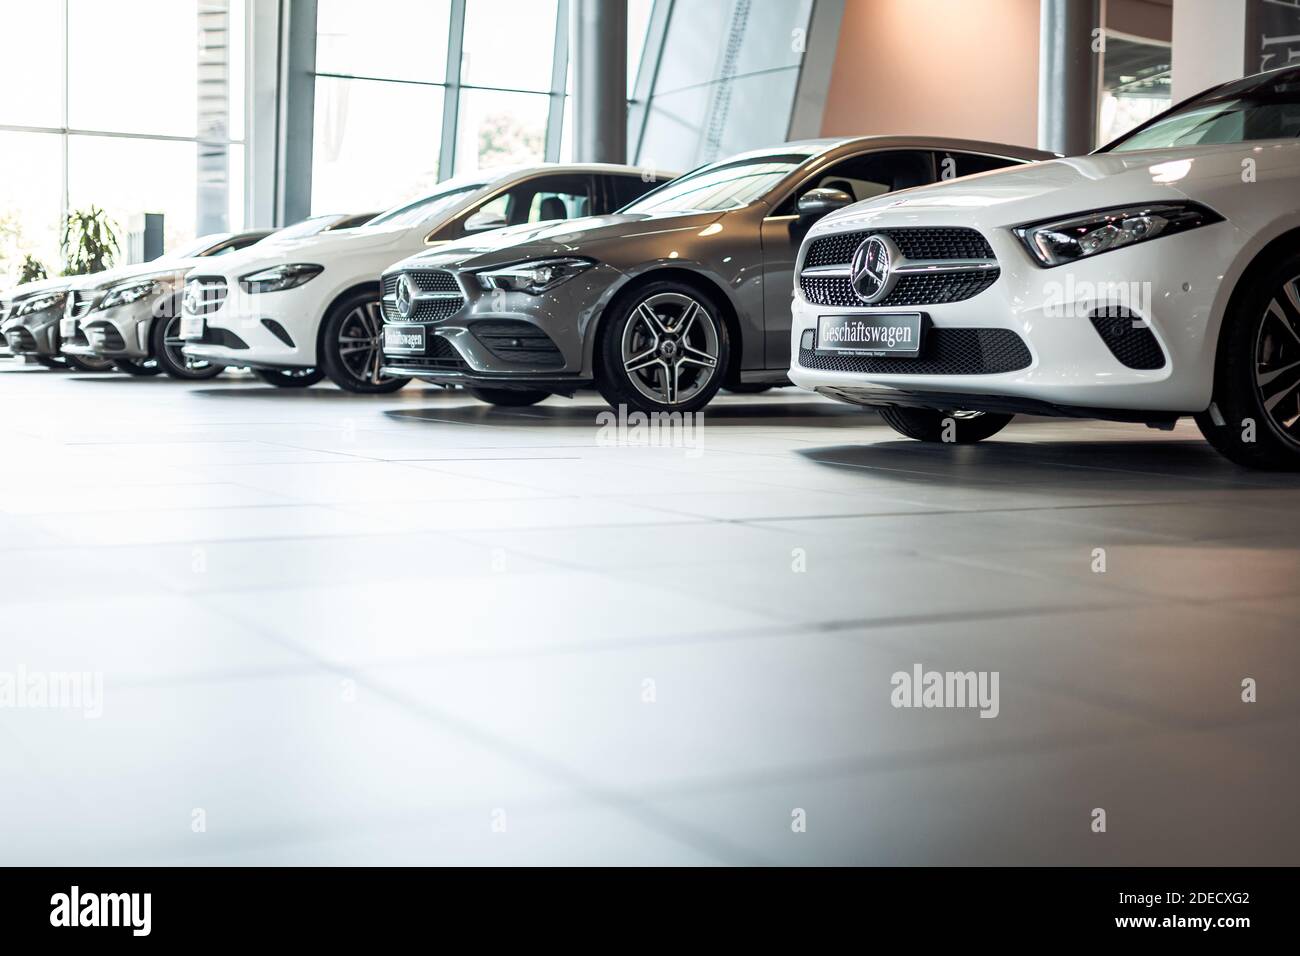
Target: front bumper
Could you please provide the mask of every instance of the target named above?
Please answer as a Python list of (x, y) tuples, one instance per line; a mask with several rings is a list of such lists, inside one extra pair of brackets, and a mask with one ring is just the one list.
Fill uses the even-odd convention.
[[(793, 304), (790, 378), (796, 385), (844, 401), (867, 405), (898, 404), (993, 410), (1016, 410), (1140, 419), (1199, 412), (1209, 405), (1220, 316), (1214, 313), (1219, 284), (1238, 243), (1230, 223), (1219, 223), (1051, 269), (1039, 268), (1009, 230), (982, 230), (1001, 266), (1001, 275), (988, 289), (964, 301), (899, 309), (839, 308), (816, 305), (798, 291)], [(991, 330), (996, 336), (1015, 335), (1027, 351), (1027, 359), (1010, 370), (970, 373), (972, 364), (951, 366), (957, 374), (916, 373), (905, 359), (830, 361), (815, 348), (818, 317), (835, 314), (866, 315), (891, 311), (920, 311), (929, 317), (930, 333), (951, 330)], [(1136, 316), (1133, 334), (1152, 336), (1163, 357), (1162, 367), (1130, 368), (1109, 345), (1090, 317), (1096, 308), (1122, 305)]]
[(79, 318), (63, 320), (61, 352), (75, 356), (137, 360), (149, 359), (151, 351), (149, 338), (154, 309), (150, 302), (143, 301), (115, 308), (92, 311)]
[(45, 311), (7, 320), (0, 331), (13, 355), (35, 355), (45, 357), (57, 357), (60, 353), (59, 321), (63, 314), (61, 308)]
[(481, 289), (472, 273), (455, 274), (465, 300), (458, 311), (446, 318), (427, 322), (413, 322), (396, 315), (391, 298), (384, 301), (386, 328), (424, 329), (424, 349), (385, 350), (382, 373), (391, 377), (413, 377), (437, 384), (532, 388), (566, 393), (592, 384), (586, 336), (623, 274), (610, 266), (599, 263), (542, 295)]
[(219, 365), (274, 369), (312, 368), (318, 365), (317, 341), (323, 306), (319, 299), (320, 293), (308, 282), (298, 288), (276, 292), (253, 294), (240, 292), (236, 277), (226, 277), (230, 285), (225, 300), (218, 309), (203, 315), (204, 327), (201, 337), (188, 337), (182, 350), (185, 355)]

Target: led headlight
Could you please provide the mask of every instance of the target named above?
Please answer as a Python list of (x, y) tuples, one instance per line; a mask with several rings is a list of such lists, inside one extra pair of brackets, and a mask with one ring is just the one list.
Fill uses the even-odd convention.
[(242, 289), (249, 293), (271, 292), (288, 290), (302, 285), (322, 272), (324, 266), (308, 263), (292, 263), (279, 265), (240, 277), (239, 282)]
[(55, 309), (62, 311), (64, 307), (67, 293), (62, 291), (32, 297), (15, 305), (13, 314), (17, 317), (24, 316)]
[(1178, 202), (1111, 208), (1061, 219), (1024, 225), (1013, 230), (1034, 258), (1044, 267), (1052, 267), (1163, 236), (1222, 221), (1222, 217), (1208, 208), (1192, 202)]
[(536, 295), (541, 294), (591, 267), (594, 263), (590, 260), (578, 258), (553, 258), (528, 261), (477, 273), (480, 286), (488, 290), (499, 289)]
[(121, 285), (109, 289), (99, 302), (94, 305), (93, 310), (97, 311), (131, 304), (154, 294), (159, 290), (159, 283), (153, 279), (148, 279)]

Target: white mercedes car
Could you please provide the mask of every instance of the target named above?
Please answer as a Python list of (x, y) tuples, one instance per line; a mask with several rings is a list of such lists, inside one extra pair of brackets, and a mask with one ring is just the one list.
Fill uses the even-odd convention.
[(1175, 107), (1093, 154), (993, 172), (867, 201), (830, 214), (809, 230), (797, 261), (790, 378), (798, 385), (846, 402), (875, 407), (900, 434), (925, 441), (977, 441), (997, 433), (1017, 412), (1132, 421), (1169, 429), (1180, 416), (1192, 416), (1215, 449), (1242, 466), (1300, 469), (1300, 70), (1291, 67), (1221, 85)]
[(161, 372), (183, 380), (209, 379), (220, 373), (223, 367), (182, 355), (183, 340), (179, 339), (180, 305), (185, 276), (192, 270), (211, 265), (211, 260), (235, 254), (273, 235), (277, 240), (307, 237), (334, 230), (356, 228), (375, 216), (376, 212), (356, 214), (329, 214), (312, 217), (278, 231), (254, 230), (201, 237), (188, 246), (149, 262), (115, 269), (79, 281), (70, 290), (60, 327), (61, 353), (89, 362), (109, 361), (120, 370), (136, 376), (152, 376)]
[(58, 327), (60, 352), (71, 361), (117, 369), (143, 377), (165, 371), (173, 377), (188, 379), (208, 378), (220, 372), (219, 368), (186, 363), (177, 348), (167, 346), (169, 332), (174, 343), (175, 325), (179, 320), (175, 306), (185, 273), (204, 257), (228, 254), (267, 237), (269, 229), (236, 233), (222, 233), (201, 237), (187, 246), (146, 263), (127, 265), (75, 280), (69, 288)]
[[(505, 226), (610, 213), (672, 177), (637, 167), (598, 165), (555, 165), (487, 172), (445, 182), (434, 193), (381, 214), (363, 228), (280, 242), (275, 237), (192, 273), (186, 282), (181, 329), (184, 355), (219, 365), (252, 367), (265, 381), (281, 387), (308, 386), (326, 375), (341, 388), (358, 393), (394, 392), (410, 379), (381, 375), (383, 317), (379, 276), (392, 263), (430, 247)], [(435, 309), (460, 297), (450, 289), (420, 290), (421, 307)]]

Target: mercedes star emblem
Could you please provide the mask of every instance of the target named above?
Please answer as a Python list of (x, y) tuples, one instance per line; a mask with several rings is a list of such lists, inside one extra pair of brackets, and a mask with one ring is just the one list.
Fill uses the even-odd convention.
[(888, 236), (877, 234), (869, 237), (858, 246), (853, 256), (850, 277), (854, 292), (863, 302), (870, 303), (881, 301), (891, 292), (897, 277), (892, 270), (901, 255), (897, 247)]

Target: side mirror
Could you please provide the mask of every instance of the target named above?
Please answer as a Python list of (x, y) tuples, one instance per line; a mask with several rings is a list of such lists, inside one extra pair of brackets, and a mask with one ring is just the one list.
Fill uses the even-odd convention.
[(484, 210), (480, 210), (469, 217), (464, 223), (463, 229), (467, 233), (477, 233), (501, 228), (507, 225), (506, 221), (502, 218)]
[(797, 204), (799, 220), (809, 223), (834, 211), (853, 204), (855, 200), (851, 195), (839, 189), (827, 188), (815, 188), (800, 197)]

